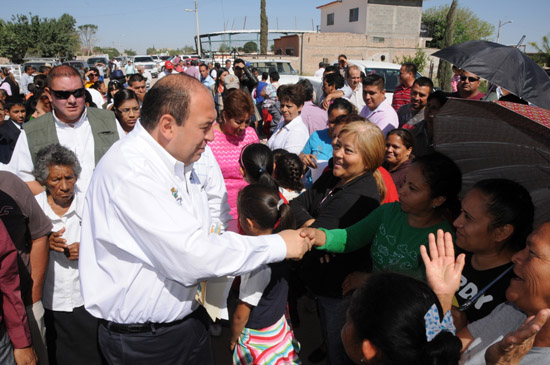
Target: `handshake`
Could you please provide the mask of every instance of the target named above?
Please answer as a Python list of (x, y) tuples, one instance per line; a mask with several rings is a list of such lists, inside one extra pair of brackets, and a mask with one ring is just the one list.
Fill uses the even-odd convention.
[(326, 239), (325, 233), (323, 231), (313, 228), (303, 228), (296, 230), (287, 230), (277, 233), (282, 237), (285, 242), (287, 250), (286, 259), (300, 260), (306, 252), (310, 251), (313, 246), (324, 246)]

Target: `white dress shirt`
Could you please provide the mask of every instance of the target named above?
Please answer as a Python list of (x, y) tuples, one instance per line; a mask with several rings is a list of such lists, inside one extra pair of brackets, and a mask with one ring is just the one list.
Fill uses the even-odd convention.
[[(51, 250), (49, 252), (49, 262), (44, 282), (43, 296), (42, 300), (44, 308), (56, 311), (72, 312), (74, 308), (81, 307), (84, 303), (80, 290), (80, 285), (78, 267), (78, 260), (69, 260), (64, 253)], [(65, 231), (62, 236), (65, 240), (69, 246), (75, 242), (80, 242), (82, 210), (84, 198), (80, 193), (76, 193), (69, 210), (60, 218), (52, 209), (48, 202), (47, 195), (45, 191), (35, 197), (38, 203), (46, 215), (51, 221), (53, 225), (52, 231), (56, 232), (65, 227)]]
[(366, 105), (363, 109), (360, 114), (360, 116), (364, 117), (379, 127), (382, 131), (385, 137), (390, 130), (394, 129), (399, 127), (399, 123), (397, 114), (387, 99), (385, 99), (376, 109), (372, 111)]
[(362, 83), (359, 83), (355, 91), (352, 90), (352, 94), (351, 95), (348, 99), (356, 108), (358, 112), (361, 112), (364, 107), (365, 107), (365, 103), (363, 97), (363, 88)]
[(87, 258), (79, 262), (82, 291), (86, 309), (94, 316), (119, 323), (164, 323), (181, 319), (190, 314), (199, 305), (194, 299), (198, 282), (209, 278), (246, 273), (263, 264), (280, 261), (286, 257), (286, 246), (279, 235), (249, 237), (227, 232), (222, 235), (209, 234), (210, 218), (207, 195), (191, 165), (186, 166), (162, 148), (138, 122), (135, 129), (111, 148), (97, 166), (88, 190), (84, 207), (80, 256)]
[(273, 134), (268, 141), (268, 145), (271, 150), (274, 150), (280, 148), (287, 150), (289, 152), (299, 155), (303, 148), (309, 138), (309, 132), (300, 115), (285, 125), (284, 119), (279, 123)]
[(209, 145), (207, 145), (199, 160), (193, 164), (193, 168), (199, 179), (207, 195), (211, 219), (211, 224), (214, 231), (217, 231), (216, 227), (219, 223), (220, 232), (222, 233), (227, 230), (232, 219), (230, 212), (230, 207), (228, 203), (228, 196), (227, 191), (221, 170)]
[[(95, 155), (94, 140), (91, 128), (87, 116), (87, 109), (85, 109), (79, 121), (73, 124), (68, 124), (60, 121), (56, 116), (54, 110), (52, 113), (54, 118), (58, 140), (61, 145), (73, 151), (77, 156), (82, 168), (82, 171), (76, 184), (81, 192), (86, 192), (90, 180), (95, 166)], [(32, 173), (34, 167), (25, 132), (21, 132), (19, 136), (10, 161), (8, 165), (8, 170), (15, 174), (24, 181), (34, 181), (35, 179)], [(122, 138), (125, 134), (119, 123), (115, 121), (120, 138)]]

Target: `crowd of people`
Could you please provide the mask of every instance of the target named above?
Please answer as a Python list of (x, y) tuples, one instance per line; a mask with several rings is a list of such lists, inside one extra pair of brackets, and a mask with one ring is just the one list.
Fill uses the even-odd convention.
[[(228, 60), (224, 66), (174, 58), (166, 63), (155, 84), (142, 66), (108, 64), (82, 71), (65, 64), (38, 72), (28, 66), (19, 86), (5, 69), (0, 90), (0, 227), (2, 318), (0, 325), (0, 362), (8, 364), (152, 364), (213, 364), (211, 341), (222, 318), (230, 329), (229, 349), (235, 364), (301, 363), (300, 359), (331, 364), (544, 364), (550, 357), (550, 290), (546, 284), (550, 268), (550, 222), (534, 227), (535, 209), (529, 192), (515, 181), (495, 178), (479, 181), (460, 199), (463, 175), (454, 160), (434, 150), (433, 121), (449, 97), (481, 100), (480, 77), (456, 68), (453, 94), (434, 89), (432, 79), (417, 76), (415, 64), (403, 63), (392, 101), (387, 100), (384, 76), (365, 73), (340, 54), (337, 65), (319, 64), (323, 95), (316, 99), (310, 80), (279, 86), (279, 73), (251, 69), (243, 59)], [(301, 325), (297, 299), (304, 295), (315, 301), (323, 342), (305, 354), (293, 329)], [(236, 302), (228, 315), (212, 316), (200, 295), (218, 278), (230, 278), (222, 295), (221, 313), (227, 310), (227, 300)]]

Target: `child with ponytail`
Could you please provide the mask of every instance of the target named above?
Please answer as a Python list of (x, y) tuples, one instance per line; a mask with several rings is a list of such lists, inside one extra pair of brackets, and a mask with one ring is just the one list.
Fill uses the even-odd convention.
[[(288, 291), (288, 269), (287, 262), (282, 262), (265, 265), (247, 274), (241, 276), (241, 282), (239, 294), (239, 301), (232, 320), (230, 348), (233, 353), (233, 364), (253, 364), (299, 363), (298, 353), (299, 346), (285, 317)], [(256, 236), (276, 233), (286, 229), (295, 229), (294, 217), (291, 209), (279, 196), (278, 191), (269, 186), (258, 184), (252, 184), (242, 189), (239, 194), (237, 204), (239, 216), (239, 223), (243, 231), (248, 235)]]

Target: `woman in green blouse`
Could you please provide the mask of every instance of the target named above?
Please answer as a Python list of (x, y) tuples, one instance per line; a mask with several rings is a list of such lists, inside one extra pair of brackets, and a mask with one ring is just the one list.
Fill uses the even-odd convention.
[[(427, 244), (429, 233), (434, 233), (439, 229), (449, 232), (453, 231), (451, 222), (457, 216), (460, 205), (457, 197), (461, 187), (461, 173), (458, 167), (451, 159), (439, 153), (435, 153), (416, 158), (410, 166), (405, 182), (399, 191), (399, 202), (385, 204), (377, 208), (361, 221), (347, 228), (328, 230), (307, 228), (302, 234), (314, 239), (318, 249), (334, 253), (351, 252), (370, 244), (370, 252), (373, 263), (373, 272), (387, 271), (400, 273), (424, 280), (425, 272), (419, 253), (419, 246)], [(351, 273), (343, 284), (344, 294), (357, 287), (367, 279), (368, 273)]]

